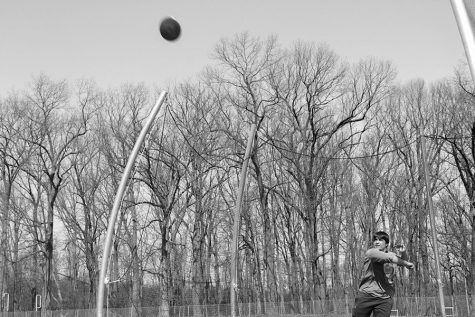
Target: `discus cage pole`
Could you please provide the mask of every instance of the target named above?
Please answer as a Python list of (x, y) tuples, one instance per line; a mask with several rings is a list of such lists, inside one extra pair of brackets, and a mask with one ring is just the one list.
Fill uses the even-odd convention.
[[(473, 85), (475, 83), (475, 0), (451, 0), (451, 5), (462, 41), (470, 71)], [(475, 312), (473, 308), (470, 307), (468, 297), (467, 282), (465, 278), (465, 286), (467, 306), (468, 314), (471, 316), (475, 316)], [(472, 271), (472, 267), (475, 263), (469, 263), (469, 270)], [(475, 299), (472, 294), (472, 303), (475, 303)], [(472, 209), (472, 218), (474, 215)]]
[(465, 52), (471, 73), (472, 79), (475, 83), (475, 14), (475, 2), (472, 0), (451, 0), (451, 4), (462, 40)]
[(439, 301), (441, 313), (441, 317), (446, 317), (445, 305), (442, 278), (440, 268), (440, 259), (438, 249), (437, 235), (436, 228), (436, 224), (434, 211), (432, 197), (432, 193), (429, 176), (429, 171), (427, 159), (425, 137), (419, 134), (421, 145), (422, 162), (423, 166), (426, 192), (428, 208), (429, 210), (432, 239), (434, 253), (436, 273), (438, 287)]
[(103, 317), (104, 303), (104, 292), (106, 281), (106, 276), (108, 269), (110, 255), (112, 247), (112, 243), (117, 216), (121, 205), (122, 198), (126, 189), (130, 174), (142, 145), (144, 142), (145, 138), (151, 127), (153, 122), (159, 111), (167, 95), (167, 92), (163, 91), (159, 96), (155, 105), (152, 109), (145, 124), (142, 129), (137, 139), (133, 149), (130, 155), (122, 176), (115, 198), (113, 206), (109, 219), (104, 245), (101, 269), (100, 271), (97, 290), (96, 317)]
[(249, 160), (254, 138), (257, 130), (257, 124), (253, 124), (250, 133), (248, 137), (246, 150), (241, 169), (239, 183), (239, 189), (237, 195), (236, 207), (234, 217), (234, 223), (232, 240), (231, 263), (231, 285), (230, 290), (231, 312), (232, 317), (236, 317), (236, 301), (238, 285), (237, 281), (238, 257), (238, 246), (242, 204)]

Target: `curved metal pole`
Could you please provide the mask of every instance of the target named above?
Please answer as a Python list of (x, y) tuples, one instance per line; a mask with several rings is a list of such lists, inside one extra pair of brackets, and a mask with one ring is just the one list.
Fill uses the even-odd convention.
[(475, 24), (475, 5), (472, 1), (462, 0), (451, 0), (451, 4), (462, 40), (466, 55), (469, 65), (472, 79), (475, 83), (475, 36), (474, 32)]
[(234, 317), (236, 316), (236, 301), (237, 279), (237, 272), (238, 250), (238, 240), (240, 225), (241, 213), (244, 189), (246, 181), (247, 171), (250, 155), (251, 150), (253, 143), (254, 138), (257, 130), (257, 124), (253, 124), (251, 128), (251, 132), (249, 135), (246, 150), (240, 175), (239, 186), (236, 208), (234, 216), (233, 239), (232, 243), (231, 260), (231, 286), (230, 290), (231, 308), (231, 316)]
[(137, 156), (144, 141), (145, 137), (149, 130), (164, 101), (167, 94), (166, 92), (162, 92), (159, 97), (155, 105), (152, 109), (147, 120), (138, 137), (129, 158), (123, 173), (121, 181), (118, 188), (109, 220), (105, 241), (101, 270), (99, 276), (97, 292), (97, 301), (96, 305), (97, 309), (96, 317), (103, 317), (104, 290), (105, 286), (105, 280), (108, 267), (112, 244), (112, 240), (117, 216), (126, 187), (129, 176)]
[(444, 300), (443, 285), (440, 269), (440, 259), (438, 250), (438, 246), (436, 228), (436, 224), (433, 203), (432, 198), (432, 194), (429, 176), (429, 171), (427, 159), (425, 137), (420, 135), (421, 144), (422, 164), (423, 164), (424, 176), (428, 208), (429, 208), (431, 231), (432, 235), (433, 245), (435, 260), (435, 264), (438, 287), (439, 299), (439, 303), (442, 317), (446, 317), (445, 304)]

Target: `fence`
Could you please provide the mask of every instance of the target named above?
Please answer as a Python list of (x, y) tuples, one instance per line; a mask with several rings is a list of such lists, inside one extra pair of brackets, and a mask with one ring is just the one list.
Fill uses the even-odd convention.
[[(338, 317), (350, 317), (353, 304), (353, 299), (341, 299), (285, 302), (277, 303), (240, 303), (237, 307), (237, 316), (284, 316), (289, 317), (293, 316)], [(229, 304), (221, 304), (217, 305), (203, 305), (171, 306), (167, 309), (160, 307), (149, 307), (109, 308), (104, 310), (104, 317), (201, 317), (224, 317), (231, 316), (231, 308)], [(400, 297), (394, 299), (393, 316), (441, 316), (437, 297)], [(28, 311), (5, 312), (0, 313), (0, 317), (96, 317), (96, 309), (78, 309), (76, 310), (58, 310), (38, 312)], [(453, 315), (459, 317), (469, 316), (467, 298), (463, 296), (445, 297), (445, 305)]]

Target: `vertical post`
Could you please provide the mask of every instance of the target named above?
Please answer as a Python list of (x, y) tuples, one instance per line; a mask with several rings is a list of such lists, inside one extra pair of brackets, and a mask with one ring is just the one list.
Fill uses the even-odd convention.
[(109, 317), (109, 311), (110, 295), (110, 286), (108, 280), (107, 282), (107, 277), (106, 280), (104, 282), (106, 285), (106, 317)]
[(475, 37), (474, 32), (475, 16), (475, 3), (471, 0), (470, 1), (464, 0), (451, 0), (452, 7), (456, 20), (460, 35), (461, 35), (463, 44), (470, 69), (472, 78), (475, 82)]
[(231, 316), (234, 317), (236, 316), (236, 301), (237, 279), (238, 246), (240, 226), (241, 210), (242, 206), (243, 194), (247, 172), (248, 164), (251, 150), (253, 143), (254, 138), (257, 130), (257, 124), (252, 124), (251, 131), (248, 137), (247, 145), (245, 154), (241, 170), (239, 184), (239, 189), (237, 195), (237, 199), (235, 212), (234, 216), (233, 239), (232, 243), (231, 260), (231, 285), (230, 289), (231, 309)]
[(38, 309), (42, 308), (42, 302), (41, 304), (42, 299), (41, 295), (38, 295), (38, 293), (35, 297), (35, 311), (38, 311)]
[(131, 170), (135, 163), (136, 158), (143, 143), (146, 135), (150, 129), (153, 122), (167, 94), (166, 92), (162, 92), (159, 97), (138, 137), (133, 149), (130, 155), (122, 176), (117, 192), (109, 220), (105, 240), (102, 262), (98, 283), (97, 294), (97, 300), (96, 307), (97, 317), (103, 317), (104, 292), (105, 280), (109, 262), (109, 258), (111, 251), (113, 235), (118, 212), (120, 207), (123, 195), (125, 191)]
[[(472, 0), (450, 0), (455, 17), (460, 35), (461, 35), (462, 41), (469, 66), (471, 74), (472, 80), (475, 84), (475, 2)], [(469, 316), (471, 316), (468, 298), (467, 285), (466, 287), (467, 307)], [(470, 203), (472, 216), (473, 218), (473, 204)], [(472, 298), (472, 306), (475, 302), (475, 298)], [(471, 267), (469, 271), (473, 271), (473, 267)], [(473, 266), (474, 262), (469, 265)]]
[[(5, 312), (8, 312), (9, 310), (9, 293), (4, 293), (2, 294), (2, 298), (4, 306), (4, 308), (3, 306)], [(5, 298), (7, 299), (4, 299)]]
[(436, 271), (438, 287), (440, 306), (442, 317), (446, 317), (444, 298), (443, 289), (443, 285), (441, 277), (440, 268), (440, 263), (437, 243), (436, 226), (435, 217), (433, 208), (432, 195), (430, 183), (429, 178), (429, 172), (426, 153), (425, 137), (420, 135), (421, 142), (421, 146), (422, 160), (424, 172), (426, 193), (427, 197), (427, 201), (429, 209), (431, 229), (432, 234), (433, 246), (435, 258)]
[(470, 305), (469, 301), (468, 288), (467, 283), (465, 275), (464, 277), (465, 294), (467, 310), (467, 316), (471, 316), (470, 313)]

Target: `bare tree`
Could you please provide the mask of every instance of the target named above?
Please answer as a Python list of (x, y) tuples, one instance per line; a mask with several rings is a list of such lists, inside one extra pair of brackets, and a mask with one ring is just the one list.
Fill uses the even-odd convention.
[[(275, 37), (269, 37), (266, 41), (251, 37), (247, 32), (236, 36), (230, 40), (221, 40), (215, 48), (215, 58), (222, 64), (209, 74), (210, 80), (226, 87), (225, 97), (221, 106), (227, 105), (232, 106), (238, 122), (230, 125), (227, 131), (229, 137), (243, 149), (247, 143), (242, 133), (247, 122), (257, 125), (259, 130), (266, 116), (276, 104), (277, 98), (273, 95), (269, 80), (269, 76), (274, 66), (282, 56)], [(273, 234), (272, 215), (268, 202), (269, 188), (273, 187), (271, 178), (264, 173), (268, 171), (261, 158), (266, 154), (262, 149), (263, 145), (256, 133), (254, 140), (251, 158), (253, 174), (257, 185), (259, 215), (262, 219), (262, 225), (259, 229), (259, 234), (248, 240), (248, 245), (252, 254), (250, 258), (255, 268), (252, 272), (255, 276), (259, 303), (276, 299), (275, 288), (275, 246), (272, 238)], [(239, 159), (242, 160), (243, 153), (238, 153)], [(260, 313), (264, 313), (264, 305), (262, 304)], [(230, 123), (236, 120), (232, 115)], [(264, 280), (269, 285), (266, 289)], [(265, 298), (269, 291), (269, 298)], [(260, 272), (264, 271), (264, 277)], [(252, 213), (247, 213), (250, 217)]]
[[(12, 299), (10, 302), (15, 302), (15, 290), (16, 274), (18, 270), (18, 239), (12, 236), (9, 237), (9, 232), (18, 233), (19, 219), (18, 215), (13, 214), (12, 205), (12, 198), (14, 198), (15, 183), (19, 174), (29, 160), (32, 150), (28, 147), (22, 134), (23, 130), (27, 124), (25, 117), (25, 109), (24, 104), (18, 95), (13, 94), (0, 103), (0, 176), (2, 188), (1, 203), (2, 207), (0, 217), (2, 225), (1, 226), (0, 243), (2, 251), (0, 257), (0, 293), (3, 294), (7, 292), (7, 282), (10, 286)], [(13, 282), (9, 277), (8, 268), (10, 263), (12, 266), (12, 273)], [(4, 307), (8, 311), (12, 308)]]
[[(418, 80), (409, 83), (405, 86), (395, 90), (388, 100), (387, 109), (381, 119), (388, 118), (387, 130), (399, 163), (399, 171), (394, 178), (395, 182), (393, 188), (394, 194), (394, 209), (405, 213), (405, 217), (400, 224), (400, 238), (407, 241), (408, 254), (419, 265), (417, 270), (411, 273), (411, 281), (417, 283), (410, 286), (409, 292), (421, 295), (427, 295), (429, 291), (429, 282), (434, 271), (429, 265), (432, 252), (428, 249), (430, 236), (427, 223), (428, 216), (427, 199), (424, 193), (424, 173), (423, 169), (421, 136), (425, 137), (438, 134), (441, 126), (439, 119), (440, 108), (435, 103), (431, 102), (431, 97), (424, 81)], [(441, 172), (441, 150), (442, 142), (432, 139), (427, 150), (431, 169), (431, 192), (435, 193), (440, 185), (439, 180)]]
[(71, 167), (69, 158), (77, 153), (76, 142), (86, 134), (88, 121), (87, 104), (82, 104), (78, 110), (69, 104), (69, 92), (65, 81), (54, 82), (44, 75), (40, 75), (34, 82), (31, 90), (26, 95), (27, 103), (31, 109), (30, 118), (32, 125), (28, 132), (28, 141), (34, 152), (32, 163), (40, 169), (42, 174), (37, 174), (29, 167), (25, 170), (31, 178), (35, 180), (44, 190), (45, 196), (46, 213), (43, 221), (44, 239), (38, 241), (42, 247), (45, 263), (45, 278), (42, 292), (45, 308), (50, 307), (53, 297), (51, 285), (53, 265), (54, 239), (54, 232), (53, 228), (57, 198), (59, 193)]
[(372, 60), (363, 61), (350, 69), (341, 63), (335, 53), (323, 46), (318, 47), (298, 43), (273, 78), (273, 88), (281, 106), (279, 115), (274, 118), (279, 124), (280, 130), (271, 140), (284, 159), (289, 161), (289, 175), (298, 186), (302, 201), (300, 215), (304, 224), (304, 237), (309, 274), (308, 279), (311, 286), (311, 298), (317, 296), (324, 297), (323, 285), (325, 281), (320, 277), (322, 268), (319, 264), (320, 259), (326, 251), (321, 249), (318, 234), (322, 228), (319, 220), (318, 209), (324, 197), (323, 180), (331, 159), (344, 148), (357, 141), (362, 132), (366, 130), (365, 120), (369, 111), (378, 105), (387, 94), (394, 74), (391, 64)]
[[(71, 161), (71, 176), (67, 189), (59, 197), (58, 211), (68, 233), (70, 244), (69, 248), (73, 253), (76, 247), (81, 251), (76, 254), (72, 254), (72, 270), (71, 272), (74, 283), (78, 277), (78, 258), (80, 254), (84, 257), (86, 269), (88, 273), (88, 289), (89, 297), (87, 301), (89, 308), (95, 308), (98, 268), (99, 238), (103, 233), (106, 216), (106, 208), (102, 208), (101, 196), (104, 184), (107, 179), (107, 175), (104, 170), (104, 159), (102, 154), (99, 149), (99, 144), (96, 138), (89, 136), (83, 140), (82, 145), (85, 149)], [(77, 288), (76, 282), (72, 287)]]
[(468, 218), (471, 246), (465, 245), (466, 249), (462, 252), (463, 258), (468, 258), (465, 263), (469, 264), (467, 282), (468, 289), (471, 294), (471, 302), (472, 312), (475, 305), (475, 219), (475, 119), (473, 113), (473, 103), (475, 99), (475, 95), (473, 85), (466, 71), (459, 69), (455, 75), (455, 84), (453, 88), (445, 86), (445, 99), (441, 108), (446, 114), (444, 125), (444, 130), (440, 136), (446, 143), (446, 151), (451, 154), (453, 164), (462, 184), (466, 194), (469, 206), (468, 210), (464, 214), (466, 215), (458, 219)]
[[(213, 227), (209, 225), (209, 221), (215, 217), (217, 188), (223, 181), (222, 173), (219, 173), (222, 154), (223, 140), (223, 134), (219, 132), (219, 110), (215, 105), (215, 100), (211, 91), (204, 86), (194, 86), (190, 84), (184, 84), (177, 87), (178, 92), (173, 101), (174, 108), (170, 108), (170, 115), (176, 128), (181, 133), (181, 138), (184, 142), (184, 163), (187, 167), (184, 177), (186, 184), (185, 189), (189, 190), (186, 200), (186, 207), (192, 210), (191, 218), (193, 224), (190, 231), (191, 239), (191, 254), (192, 290), (193, 304), (197, 307), (207, 299), (205, 292), (208, 291), (210, 279), (208, 268), (211, 264), (211, 254), (213, 246), (205, 241), (211, 241)], [(198, 310), (193, 313), (201, 314)]]

